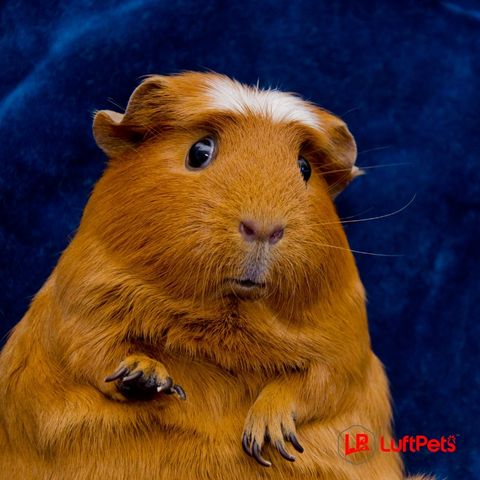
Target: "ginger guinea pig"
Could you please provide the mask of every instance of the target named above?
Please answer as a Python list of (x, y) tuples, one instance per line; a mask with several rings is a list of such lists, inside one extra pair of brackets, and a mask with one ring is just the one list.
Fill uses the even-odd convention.
[(387, 382), (382, 365), (370, 349), (363, 285), (331, 199), (357, 174), (355, 142), (341, 119), (291, 94), (245, 86), (215, 73), (185, 73), (175, 76), (150, 76), (133, 93), (124, 114), (99, 110), (93, 128), (96, 141), (109, 158), (108, 167), (92, 193), (77, 233), (23, 319), (14, 329), (0, 357), (0, 479), (20, 479), (208, 479), (213, 480), (278, 479), (384, 480), (404, 478), (401, 460), (396, 453), (372, 455), (364, 450), (346, 459), (338, 452), (340, 433), (357, 424), (391, 441), (391, 412)]

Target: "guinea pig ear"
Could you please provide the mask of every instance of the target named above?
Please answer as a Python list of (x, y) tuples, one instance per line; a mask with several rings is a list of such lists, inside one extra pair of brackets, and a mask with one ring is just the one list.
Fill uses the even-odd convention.
[(355, 141), (346, 124), (338, 117), (325, 110), (319, 108), (317, 111), (322, 129), (320, 141), (321, 146), (320, 150), (323, 154), (324, 158), (321, 165), (322, 170), (329, 186), (329, 191), (333, 199), (355, 178), (365, 173), (355, 165), (357, 154), (357, 150)]
[(102, 110), (95, 113), (93, 124), (93, 133), (97, 144), (110, 158), (120, 156), (130, 150), (135, 149), (138, 145), (155, 126), (159, 121), (159, 114), (161, 110), (162, 91), (164, 86), (163, 77), (157, 76), (151, 76), (135, 89), (130, 98), (124, 114), (108, 110)]

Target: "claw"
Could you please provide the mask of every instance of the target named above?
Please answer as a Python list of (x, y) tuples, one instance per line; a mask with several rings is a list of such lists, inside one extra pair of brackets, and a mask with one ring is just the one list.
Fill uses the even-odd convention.
[(260, 445), (254, 439), (252, 447), (252, 452), (253, 456), (257, 461), (260, 465), (267, 467), (271, 467), (271, 462), (268, 461), (264, 459), (261, 455)]
[(105, 378), (105, 382), (111, 382), (116, 380), (122, 377), (128, 372), (128, 368), (126, 367), (121, 367), (118, 369), (112, 374), (108, 376)]
[(252, 456), (252, 453), (250, 447), (250, 439), (246, 432), (245, 434), (244, 432), (242, 439), (242, 446), (244, 451), (250, 456)]
[(300, 452), (298, 453), (303, 453), (304, 451), (304, 449), (298, 440), (293, 432), (291, 432), (288, 436), (287, 440), (292, 444), (296, 451)]
[(275, 446), (278, 451), (283, 458), (291, 462), (294, 462), (296, 459), (293, 455), (289, 454), (285, 448), (284, 444), (280, 441), (275, 442)]
[(186, 400), (187, 398), (186, 394), (183, 388), (179, 385), (173, 385), (171, 388), (175, 394), (176, 392), (177, 394), (181, 400)]
[(142, 371), (136, 371), (127, 376), (123, 378), (123, 382), (127, 382), (138, 379), (140, 377), (144, 374), (143, 373)]
[(170, 390), (171, 389), (173, 385), (173, 381), (171, 377), (167, 377), (166, 382), (156, 388), (158, 393)]

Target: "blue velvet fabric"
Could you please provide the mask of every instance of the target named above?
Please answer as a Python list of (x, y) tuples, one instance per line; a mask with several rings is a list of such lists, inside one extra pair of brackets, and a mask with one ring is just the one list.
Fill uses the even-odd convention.
[(218, 0), (45, 1), (41, 2), (9, 0), (0, 6), (0, 137), (0, 322), (3, 335), (19, 320), (71, 238), (92, 187), (104, 168), (105, 160), (91, 136), (91, 119), (94, 109), (123, 107), (142, 74), (171, 73), (186, 69), (213, 69), (247, 82), (296, 91), (346, 119), (359, 145), (358, 163), (369, 173), (354, 182), (337, 200), (340, 217), (369, 218), (402, 211), (377, 220), (346, 223), (352, 249), (400, 256), (355, 255), (369, 296), (369, 318), (374, 349), (386, 365), (394, 398), (396, 434), (457, 435), (457, 453), (418, 453), (405, 455), (408, 471), (435, 472), (440, 479), (480, 479), (479, 442), (479, 284), (480, 104), (479, 99), (480, 3), (472, 1), (302, 1), (226, 2)]

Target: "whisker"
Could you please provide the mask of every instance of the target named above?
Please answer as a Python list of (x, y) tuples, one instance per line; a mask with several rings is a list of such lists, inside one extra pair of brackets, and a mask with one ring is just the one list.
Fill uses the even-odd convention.
[(356, 214), (355, 214), (345, 217), (340, 218), (340, 221), (343, 221), (357, 217), (370, 211), (374, 208), (372, 207), (370, 207), (366, 209)]
[(398, 210), (394, 211), (384, 215), (360, 219), (348, 220), (336, 222), (327, 222), (316, 224), (320, 226), (335, 224), (339, 224), (356, 223), (377, 220), (387, 218), (393, 216), (402, 212), (412, 204), (416, 198), (416, 192), (409, 202)]
[(119, 109), (123, 112), (127, 109), (126, 108), (121, 106), (112, 99), (114, 98), (108, 98), (107, 101)]
[(375, 165), (365, 166), (358, 166), (361, 170), (370, 169), (380, 168), (391, 167), (400, 166), (411, 165), (412, 162), (399, 162), (395, 163), (392, 163)]
[(381, 253), (371, 252), (342, 247), (328, 244), (311, 242), (313, 244), (319, 247), (324, 247), (336, 249), (344, 251), (373, 256), (384, 257), (402, 257), (406, 255), (404, 254), (393, 254)]
[[(377, 165), (363, 166), (357, 165), (358, 168), (363, 171), (363, 170), (379, 168), (395, 167), (396, 166), (410, 165), (412, 163), (410, 162), (400, 162), (396, 163), (384, 164)], [(320, 173), (321, 177), (332, 173), (344, 172), (348, 172), (350, 173), (352, 169), (351, 168), (346, 168), (340, 169), (330, 170), (323, 172)]]
[(360, 110), (363, 107), (359, 106), (355, 106), (357, 107), (353, 107), (348, 110), (340, 115), (340, 117), (343, 117), (347, 115), (352, 112)]
[(410, 201), (405, 205), (399, 209), (395, 211), (391, 212), (387, 214), (371, 217), (362, 219), (348, 220), (341, 222), (342, 224), (345, 223), (352, 223), (369, 221), (382, 219), (390, 217), (398, 214), (405, 210), (415, 201), (416, 197), (416, 192), (412, 197)]
[(369, 153), (375, 151), (383, 150), (387, 149), (392, 148), (392, 145), (386, 145), (388, 146), (384, 146), (374, 147), (370, 149), (364, 150), (360, 152), (357, 153), (357, 157), (358, 156), (362, 154)]
[(343, 249), (345, 248), (335, 246), (322, 244), (322, 246), (333, 248), (341, 249), (353, 252), (354, 253), (373, 256), (382, 257), (402, 257), (406, 255), (404, 254), (394, 254), (378, 253), (374, 252), (362, 251), (354, 249)]
[(349, 171), (344, 175), (343, 175), (335, 182), (328, 187), (328, 191), (329, 193), (335, 191), (335, 188), (339, 185), (340, 185), (346, 180), (347, 180), (350, 175), (350, 171)]

